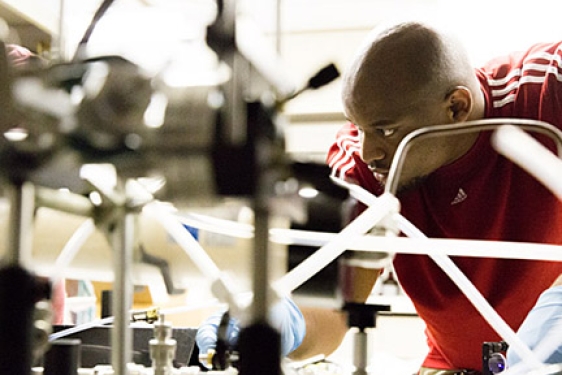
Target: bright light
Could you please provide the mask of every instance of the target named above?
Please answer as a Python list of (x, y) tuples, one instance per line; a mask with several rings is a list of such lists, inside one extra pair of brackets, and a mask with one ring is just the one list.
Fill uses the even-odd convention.
[(150, 177), (141, 177), (137, 179), (138, 183), (144, 187), (149, 193), (153, 194), (157, 192), (163, 188), (165, 186), (166, 182), (165, 178), (162, 176), (152, 176)]
[[(216, 2), (208, 0), (201, 1), (187, 0), (172, 1), (168, 0), (161, 0), (143, 4), (138, 1), (116, 1), (109, 10), (99, 22), (86, 48), (86, 56), (119, 55), (138, 65), (151, 76), (158, 73), (165, 67), (178, 51), (178, 43), (187, 40), (199, 40), (203, 42), (205, 38), (206, 27), (213, 21), (216, 15)], [(75, 30), (84, 29), (84, 20), (76, 18), (80, 11), (74, 12), (75, 8), (68, 8), (68, 14), (74, 15), (69, 20), (67, 40), (70, 45), (76, 45), (82, 33)], [(91, 14), (87, 14), (85, 19), (91, 19)]]
[(14, 142), (19, 142), (25, 140), (29, 135), (28, 131), (25, 129), (16, 127), (9, 130), (4, 133), (4, 137), (8, 140)]
[(99, 193), (99, 192), (94, 191), (89, 194), (89, 198), (93, 205), (96, 206), (100, 206), (103, 202), (102, 197)]
[(150, 102), (144, 114), (144, 122), (147, 127), (152, 128), (160, 128), (164, 124), (166, 111), (168, 103), (168, 98), (164, 93), (158, 92), (154, 92), (151, 97)]
[(86, 164), (81, 167), (80, 172), (80, 177), (85, 180), (90, 181), (93, 185), (106, 191), (111, 191), (116, 188), (117, 184), (117, 174), (116, 170), (114, 166), (110, 164)]
[(319, 193), (320, 192), (316, 189), (311, 187), (304, 187), (300, 189), (299, 190), (298, 194), (303, 198), (310, 199), (316, 197)]
[(160, 74), (163, 82), (170, 87), (187, 87), (216, 86), (225, 82), (230, 79), (231, 73), (230, 69), (225, 63), (219, 62), (217, 55), (201, 40), (197, 41), (187, 41), (179, 43), (173, 57), (170, 59), (169, 63)]

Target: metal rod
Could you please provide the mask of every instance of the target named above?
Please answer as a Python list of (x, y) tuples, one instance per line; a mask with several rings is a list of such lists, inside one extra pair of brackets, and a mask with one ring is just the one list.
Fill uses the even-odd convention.
[(280, 54), (282, 53), (282, 44), (281, 46), (282, 38), (282, 0), (276, 0), (276, 9), (275, 32), (275, 48), (277, 53)]
[(526, 130), (536, 132), (550, 137), (556, 143), (558, 156), (562, 156), (562, 132), (561, 130), (546, 122), (536, 120), (507, 118), (499, 118), (495, 119), (489, 119), (442, 125), (427, 126), (416, 130), (405, 136), (400, 143), (393, 158), (385, 187), (385, 192), (395, 195), (398, 189), (399, 178), (407, 153), (412, 145), (419, 140), (425, 139), (429, 137), (445, 134), (450, 135), (492, 130), (504, 125), (514, 125)]
[(0, 303), (7, 308), (0, 311), (0, 350), (2, 354), (2, 360), (0, 360), (0, 374), (25, 375), (30, 374), (32, 363), (32, 344), (33, 312), (37, 290), (35, 279), (33, 275), (26, 271), (25, 266), (31, 261), (33, 233), (34, 193), (34, 185), (28, 182), (7, 183), (10, 206), (7, 252), (0, 270)]
[(25, 266), (29, 264), (32, 256), (33, 223), (34, 207), (34, 185), (29, 182), (24, 182), (19, 184), (8, 185), (10, 206), (10, 227), (8, 235), (8, 245), (6, 255), (4, 260), (6, 265), (20, 265)]
[(269, 213), (263, 198), (257, 197), (254, 202), (255, 218), (255, 231), (253, 255), (253, 274), (254, 292), (253, 317), (254, 321), (266, 321), (267, 317), (268, 303), (268, 294), (269, 276), (268, 247), (269, 237), (268, 233), (269, 229)]
[(35, 194), (35, 203), (36, 207), (45, 207), (50, 208), (67, 213), (88, 217), (94, 217), (94, 205), (88, 198), (75, 193), (42, 187), (36, 187)]
[(368, 340), (368, 336), (366, 331), (362, 329), (358, 329), (358, 331), (354, 333), (353, 359), (354, 368), (353, 375), (363, 375), (367, 374), (368, 357), (367, 352)]
[(117, 207), (116, 210), (122, 210), (116, 220), (111, 236), (114, 254), (114, 279), (112, 301), (112, 306), (114, 318), (114, 323), (111, 340), (112, 348), (112, 365), (116, 375), (127, 375), (127, 364), (132, 361), (132, 334), (129, 325), (129, 314), (132, 304), (132, 289), (131, 268), (135, 232), (134, 220), (135, 222), (134, 214), (125, 212), (124, 207)]
[[(53, 46), (59, 50), (54, 52), (56, 52), (56, 56), (51, 56), (51, 61), (56, 61), (63, 62), (68, 61), (66, 54), (66, 47), (67, 47), (65, 38), (66, 34), (66, 24), (65, 26), (66, 18), (66, 0), (59, 0), (59, 14), (58, 31), (58, 35), (56, 38), (56, 43), (53, 43)], [(53, 52), (51, 49), (51, 53)]]

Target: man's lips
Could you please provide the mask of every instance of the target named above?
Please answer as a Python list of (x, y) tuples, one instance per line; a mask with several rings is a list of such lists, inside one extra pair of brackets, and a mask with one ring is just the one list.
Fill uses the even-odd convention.
[(390, 169), (379, 166), (375, 166), (369, 165), (369, 169), (373, 174), (376, 180), (383, 183), (386, 181), (389, 171), (389, 170)]

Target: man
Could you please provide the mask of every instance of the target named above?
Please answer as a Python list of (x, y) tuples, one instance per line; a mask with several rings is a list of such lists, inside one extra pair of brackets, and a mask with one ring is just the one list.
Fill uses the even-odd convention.
[[(328, 160), (336, 176), (353, 180), (378, 195), (382, 190), (398, 143), (409, 133), (424, 126), (455, 123), (486, 118), (516, 117), (542, 120), (562, 128), (562, 85), (560, 78), (561, 44), (538, 44), (528, 51), (493, 60), (481, 69), (473, 70), (466, 54), (453, 39), (433, 28), (420, 23), (403, 23), (376, 34), (359, 54), (344, 77), (343, 98), (345, 113), (350, 122), (338, 135), (338, 140), (329, 153)], [(435, 138), (415, 144), (409, 152), (399, 180), (399, 197), (403, 214), (429, 237), (437, 237), (554, 243), (562, 244), (562, 204), (532, 177), (496, 153), (490, 146), (490, 132), (472, 132)], [(434, 369), (454, 370), (481, 370), (481, 346), (484, 341), (498, 341), (498, 336), (444, 273), (426, 256), (396, 255), (394, 265), (403, 288), (412, 300), (421, 318), (426, 322), (429, 351), (420, 374), (431, 374)], [(562, 270), (560, 263), (458, 257), (454, 261), (512, 328), (517, 329), (541, 292), (549, 286)]]
[[(525, 118), (541, 120), (562, 128), (562, 44), (539, 44), (524, 52), (492, 60), (482, 68), (474, 70), (465, 52), (453, 38), (431, 26), (415, 22), (398, 24), (371, 35), (344, 75), (342, 93), (345, 114), (350, 122), (342, 128), (328, 154), (328, 162), (335, 176), (358, 184), (377, 195), (382, 192), (398, 144), (410, 132), (429, 125), (452, 124), (487, 118)], [(562, 203), (535, 179), (493, 150), (490, 144), (491, 132), (471, 132), (430, 138), (412, 146), (400, 174), (398, 196), (401, 204), (401, 213), (430, 238), (453, 238), (535, 242), (562, 244)], [(499, 337), (445, 273), (426, 256), (398, 254), (394, 260), (394, 267), (403, 288), (413, 302), (420, 317), (425, 321), (429, 351), (420, 370), (421, 375), (450, 375), (460, 373), (479, 373), (482, 368), (481, 347), (484, 341), (499, 341)], [(457, 257), (453, 260), (513, 329), (518, 328), (542, 291), (548, 288), (562, 271), (562, 263), (488, 258)], [(299, 347), (290, 354), (294, 358), (303, 358), (318, 353), (328, 353), (337, 346), (346, 331), (344, 316), (339, 312), (302, 308), (302, 315), (306, 324), (306, 333)], [(368, 291), (372, 282), (363, 285)]]

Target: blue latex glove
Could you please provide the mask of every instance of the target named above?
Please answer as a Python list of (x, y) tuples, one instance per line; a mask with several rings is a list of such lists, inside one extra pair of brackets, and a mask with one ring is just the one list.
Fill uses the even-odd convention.
[[(270, 315), (271, 324), (280, 331), (282, 356), (285, 356), (292, 352), (302, 343), (306, 329), (304, 318), (301, 312), (294, 302), (288, 298), (284, 298), (278, 302), (272, 307)], [(215, 349), (217, 340), (217, 331), (224, 310), (208, 318), (198, 329), (196, 336), (196, 342), (201, 353), (205, 353), (210, 349)], [(240, 329), (238, 319), (231, 318), (228, 325), (227, 334), (229, 345), (234, 346), (237, 342)]]
[[(562, 329), (562, 286), (557, 286), (547, 289), (542, 293), (534, 307), (529, 313), (518, 330), (517, 335), (532, 351), (555, 329), (559, 331)], [(559, 344), (555, 351), (545, 358), (539, 357), (542, 362), (551, 364), (558, 363), (562, 363), (562, 341), (558, 340)], [(507, 354), (507, 366), (512, 366), (520, 362), (521, 358), (514, 350), (508, 349)]]

